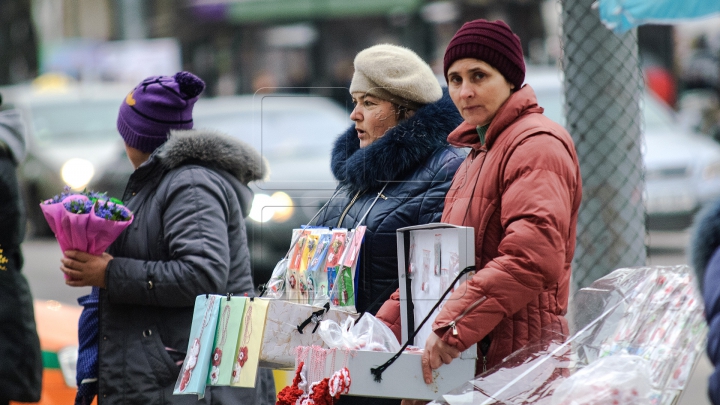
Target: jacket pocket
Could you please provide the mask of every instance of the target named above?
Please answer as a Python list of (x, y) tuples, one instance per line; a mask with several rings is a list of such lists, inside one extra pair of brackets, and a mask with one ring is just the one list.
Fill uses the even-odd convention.
[(180, 371), (180, 366), (176, 365), (166, 350), (155, 325), (152, 325), (151, 327), (143, 331), (141, 340), (143, 349), (151, 369), (152, 373), (156, 378), (159, 386), (164, 387), (176, 381)]

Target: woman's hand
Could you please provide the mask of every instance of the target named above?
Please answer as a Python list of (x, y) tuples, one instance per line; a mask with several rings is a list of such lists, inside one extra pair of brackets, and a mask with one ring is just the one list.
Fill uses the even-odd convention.
[(105, 288), (105, 274), (107, 267), (109, 261), (113, 259), (111, 255), (104, 253), (100, 256), (96, 256), (80, 251), (69, 250), (64, 252), (64, 256), (61, 260), (60, 270), (66, 275), (66, 284), (75, 287), (92, 286)]
[(459, 350), (443, 341), (433, 332), (429, 336), (426, 342), (421, 361), (424, 380), (426, 384), (431, 384), (433, 381), (432, 370), (438, 368), (443, 364), (450, 364), (453, 359), (457, 358), (460, 354)]

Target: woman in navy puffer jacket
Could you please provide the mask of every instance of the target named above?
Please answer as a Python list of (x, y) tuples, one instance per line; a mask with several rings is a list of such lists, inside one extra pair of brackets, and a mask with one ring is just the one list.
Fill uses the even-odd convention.
[(692, 231), (690, 250), (691, 261), (697, 275), (697, 279), (702, 291), (705, 307), (705, 315), (709, 328), (707, 346), (707, 353), (715, 369), (708, 381), (708, 394), (713, 404), (720, 405), (720, 199), (697, 215)]
[[(316, 224), (331, 227), (356, 228), (364, 215), (369, 213), (362, 224), (367, 226), (359, 261), (358, 291), (356, 291), (356, 307), (359, 312), (367, 311), (374, 314), (395, 289), (390, 287), (398, 278), (396, 230), (403, 227), (434, 222), (439, 222), (452, 177), (465, 156), (464, 151), (449, 146), (446, 140), (448, 134), (462, 121), (448, 95), (444, 93), (429, 66), (412, 51), (397, 46), (384, 44), (371, 47), (359, 53), (355, 60), (355, 71), (350, 88), (355, 107), (349, 117), (356, 123), (336, 140), (332, 153), (331, 163), (334, 176), (338, 179), (340, 191), (321, 214)], [(369, 307), (377, 299), (377, 304)]]

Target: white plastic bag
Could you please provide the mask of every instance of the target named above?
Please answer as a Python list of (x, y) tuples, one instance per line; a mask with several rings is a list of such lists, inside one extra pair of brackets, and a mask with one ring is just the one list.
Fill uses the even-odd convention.
[(606, 404), (625, 405), (650, 405), (652, 392), (649, 362), (638, 356), (620, 354), (609, 356), (596, 360), (561, 383), (552, 395), (552, 405), (602, 405)]
[(400, 345), (395, 336), (389, 327), (369, 313), (365, 313), (357, 323), (353, 324), (353, 320), (349, 318), (341, 325), (331, 320), (327, 320), (321, 321), (318, 332), (326, 344), (331, 348), (344, 348), (352, 350), (392, 352), (396, 352), (400, 349)]

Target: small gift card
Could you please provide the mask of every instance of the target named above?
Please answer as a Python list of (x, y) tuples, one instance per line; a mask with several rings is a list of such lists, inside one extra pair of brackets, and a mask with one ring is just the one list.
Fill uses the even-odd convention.
[(367, 226), (359, 226), (353, 231), (348, 234), (348, 238), (347, 245), (342, 262), (343, 266), (352, 268), (355, 264), (357, 260), (360, 250), (361, 245), (364, 235)]
[(220, 302), (219, 317), (215, 334), (215, 341), (211, 359), (210, 369), (207, 382), (207, 385), (227, 386), (231, 384), (232, 372), (237, 345), (247, 299), (246, 297), (223, 297)]
[(269, 300), (257, 298), (247, 300), (246, 307), (242, 326), (240, 330), (238, 342), (238, 349), (235, 358), (235, 362), (232, 373), (231, 386), (252, 388), (255, 387), (256, 378), (263, 337), (265, 323), (269, 302)]
[(338, 305), (342, 307), (354, 307), (355, 302), (354, 291), (354, 283), (352, 267), (342, 266), (337, 278), (337, 286), (338, 296), (337, 294)]
[(292, 249), (291, 260), (289, 267), (290, 270), (299, 270), (300, 268), (302, 258), (302, 254), (304, 250), (307, 239), (311, 232), (309, 229), (301, 231), (300, 235), (297, 239), (296, 243)]
[(199, 399), (204, 397), (206, 384), (218, 317), (222, 295), (201, 295), (196, 298), (187, 353), (174, 389), (173, 394), (197, 394)]
[(327, 262), (325, 266), (328, 268), (337, 266), (340, 262), (341, 257), (345, 249), (345, 243), (347, 235), (347, 231), (343, 229), (335, 230), (334, 229), (327, 256)]
[(320, 235), (315, 233), (307, 235), (305, 245), (301, 257), (299, 269), (302, 272), (307, 270), (311, 259), (314, 256), (318, 246), (318, 242)]
[(321, 234), (318, 241), (318, 246), (308, 266), (308, 271), (312, 272), (320, 270), (325, 268), (325, 264), (327, 255), (332, 237), (332, 233), (326, 232)]

